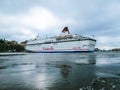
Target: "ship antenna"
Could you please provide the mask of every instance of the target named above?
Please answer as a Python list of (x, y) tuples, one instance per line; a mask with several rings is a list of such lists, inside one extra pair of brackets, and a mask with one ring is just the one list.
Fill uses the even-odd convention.
[(62, 33), (68, 32), (69, 35), (70, 33), (68, 27), (64, 27), (64, 30), (63, 28)]
[(39, 38), (39, 34), (35, 37), (38, 38)]

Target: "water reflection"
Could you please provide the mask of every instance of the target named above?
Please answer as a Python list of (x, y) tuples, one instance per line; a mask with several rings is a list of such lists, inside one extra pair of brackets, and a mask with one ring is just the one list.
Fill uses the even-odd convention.
[[(96, 77), (95, 74), (95, 69), (93, 65), (96, 63), (95, 56), (95, 54), (80, 53), (76, 54), (43, 54), (35, 55), (35, 54), (29, 57), (23, 59), (29, 61), (30, 60), (29, 58), (35, 57), (34, 60), (34, 64), (33, 61), (31, 61), (28, 63), (32, 62), (34, 66), (36, 69), (34, 73), (30, 73), (25, 76), (24, 78), (27, 85), (29, 86), (29, 85), (35, 88), (35, 89), (39, 89), (56, 90), (77, 90), (81, 87), (87, 85), (92, 82), (92, 80)], [(32, 78), (31, 80), (29, 79), (30, 77)], [(28, 83), (31, 82), (33, 83)]]
[[(119, 62), (120, 56), (119, 58), (120, 54), (116, 53), (115, 52), (115, 56), (114, 53), (101, 53), (69, 53), (55, 54), (51, 53), (43, 54), (36, 54), (30, 53), (25, 55), (9, 56), (0, 56), (0, 81), (1, 79), (0, 86), (0, 90), (46, 90), (78, 90), (83, 87), (91, 84), (95, 78), (102, 77), (110, 77), (116, 75), (119, 77), (120, 77), (120, 71), (119, 73), (120, 64), (120, 60)], [(112, 55), (113, 57), (110, 56)]]
[(61, 68), (61, 73), (64, 78), (68, 78), (67, 77), (69, 74), (71, 70), (70, 71), (71, 67), (72, 66), (66, 65), (62, 65)]
[(76, 64), (96, 64), (96, 58), (94, 53), (90, 54), (85, 55), (87, 56), (84, 55), (78, 59), (74, 61)]
[[(11, 60), (6, 61), (8, 62), (4, 62), (6, 65), (6, 63), (10, 65), (8, 66), (15, 64), (15, 67), (9, 68), (5, 70), (9, 70), (9, 73), (5, 71), (4, 71), (8, 75), (4, 76), (5, 82), (1, 83), (0, 84), (1, 87), (3, 84), (11, 90), (13, 90), (13, 87), (19, 89), (25, 90), (26, 89), (32, 90), (36, 89), (50, 90), (79, 90), (80, 87), (87, 85), (92, 82), (92, 80), (96, 77), (94, 65), (96, 62), (95, 54), (93, 53), (75, 53), (70, 54), (29, 54), (21, 56), (15, 56), (12, 58), (12, 62)], [(12, 85), (8, 84), (12, 81)], [(9, 78), (9, 75), (13, 76)], [(1, 76), (0, 78), (2, 80), (3, 80)], [(8, 56), (8, 58), (6, 57), (8, 59), (10, 58)], [(15, 85), (17, 86), (14, 86)]]

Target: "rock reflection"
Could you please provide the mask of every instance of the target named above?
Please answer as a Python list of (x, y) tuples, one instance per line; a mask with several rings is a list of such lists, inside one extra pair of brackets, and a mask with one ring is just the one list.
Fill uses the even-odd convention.
[(61, 68), (61, 73), (64, 78), (68, 78), (66, 77), (68, 76), (70, 72), (71, 66), (67, 65), (62, 65)]

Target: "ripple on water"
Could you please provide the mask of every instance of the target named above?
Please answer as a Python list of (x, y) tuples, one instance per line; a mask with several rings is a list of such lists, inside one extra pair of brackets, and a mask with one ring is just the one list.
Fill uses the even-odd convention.
[(81, 59), (79, 60), (75, 60), (74, 63), (77, 64), (95, 64), (97, 62), (94, 60), (87, 60)]
[(8, 67), (4, 66), (0, 66), (0, 69), (6, 69)]

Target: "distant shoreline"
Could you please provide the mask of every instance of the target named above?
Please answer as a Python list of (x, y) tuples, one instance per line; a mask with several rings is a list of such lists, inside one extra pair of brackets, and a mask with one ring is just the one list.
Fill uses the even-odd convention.
[(16, 55), (14, 56), (19, 55), (26, 55), (28, 53), (26, 52), (3, 52), (1, 53), (0, 51), (0, 56), (12, 56)]

